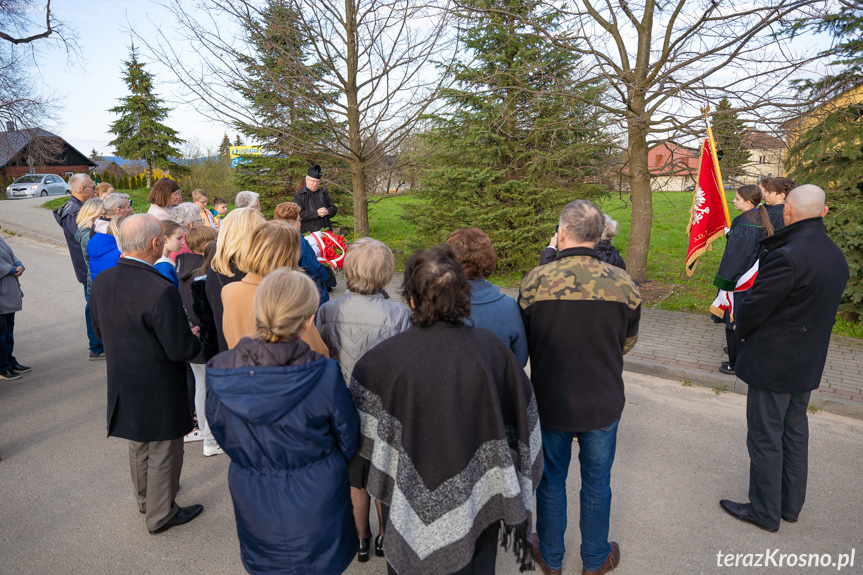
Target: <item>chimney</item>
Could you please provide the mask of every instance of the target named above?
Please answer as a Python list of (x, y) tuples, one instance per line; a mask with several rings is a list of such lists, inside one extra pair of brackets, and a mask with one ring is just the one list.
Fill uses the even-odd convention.
[(10, 120), (6, 122), (6, 128), (7, 132), (10, 132), (15, 130), (15, 126), (13, 121)]

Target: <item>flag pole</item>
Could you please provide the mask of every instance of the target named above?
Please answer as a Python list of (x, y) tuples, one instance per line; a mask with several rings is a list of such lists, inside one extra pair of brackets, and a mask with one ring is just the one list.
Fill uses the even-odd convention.
[(718, 179), (718, 186), (722, 199), (722, 205), (726, 223), (726, 228), (730, 228), (731, 221), (727, 204), (727, 198), (725, 194), (724, 185), (718, 158), (716, 152), (716, 147), (712, 131), (712, 127), (709, 116), (709, 106), (705, 106), (701, 108), (703, 111), (707, 129), (707, 133), (710, 144), (710, 150), (715, 169)]

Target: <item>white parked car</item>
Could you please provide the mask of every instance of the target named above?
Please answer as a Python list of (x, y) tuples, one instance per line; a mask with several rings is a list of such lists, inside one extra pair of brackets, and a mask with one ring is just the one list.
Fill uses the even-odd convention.
[(6, 197), (10, 199), (14, 199), (41, 196), (71, 194), (69, 187), (62, 177), (51, 174), (28, 174), (21, 177), (16, 180), (6, 188)]

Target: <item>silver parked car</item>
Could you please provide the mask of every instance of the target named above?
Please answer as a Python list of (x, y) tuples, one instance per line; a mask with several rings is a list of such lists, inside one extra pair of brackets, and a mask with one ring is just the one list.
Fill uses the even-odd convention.
[(59, 176), (51, 174), (26, 174), (16, 180), (6, 188), (6, 196), (10, 199), (14, 199), (41, 196), (71, 194), (70, 189), (66, 182)]

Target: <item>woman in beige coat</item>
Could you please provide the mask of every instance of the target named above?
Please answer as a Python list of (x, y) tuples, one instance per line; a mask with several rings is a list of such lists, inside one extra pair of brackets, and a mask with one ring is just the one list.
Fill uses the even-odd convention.
[[(233, 349), (242, 337), (256, 334), (256, 322), (252, 303), (257, 289), (263, 278), (273, 270), (283, 267), (299, 270), (300, 241), (304, 241), (297, 230), (281, 221), (272, 221), (264, 224), (255, 229), (245, 250), (237, 256), (237, 266), (246, 273), (242, 280), (225, 285), (222, 289), (221, 294), (224, 311), (222, 322), (223, 333), (229, 349)], [(316, 328), (311, 327), (301, 339), (313, 350), (329, 358), (329, 353)]]

